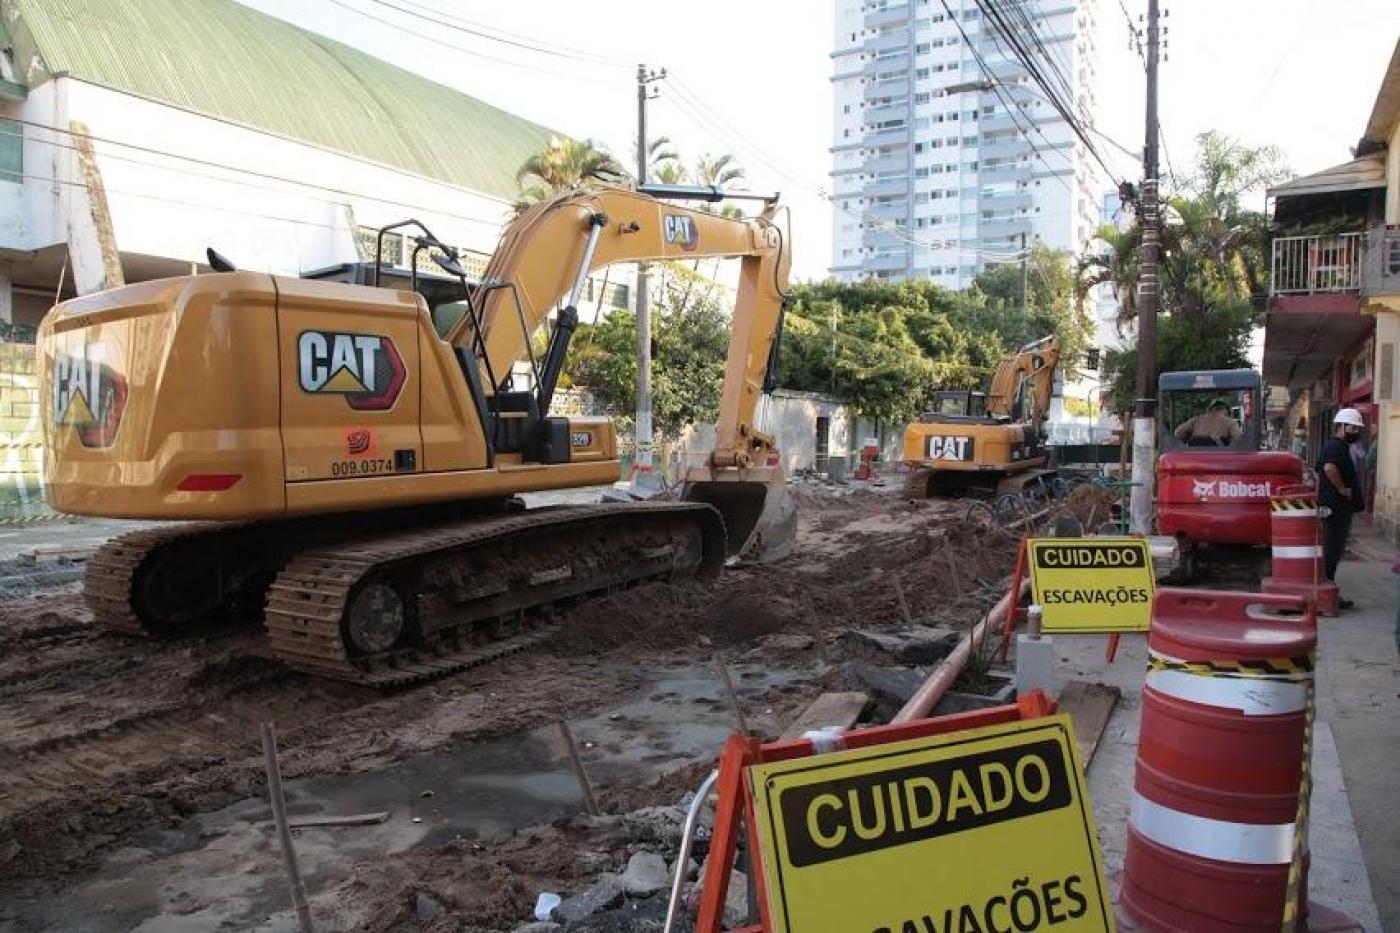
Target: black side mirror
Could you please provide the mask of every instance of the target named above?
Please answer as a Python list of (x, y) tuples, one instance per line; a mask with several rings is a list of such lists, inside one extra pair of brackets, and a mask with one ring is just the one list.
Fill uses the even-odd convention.
[(211, 247), (205, 249), (209, 266), (216, 272), (230, 272), (237, 271), (236, 266), (229, 260), (220, 254)]

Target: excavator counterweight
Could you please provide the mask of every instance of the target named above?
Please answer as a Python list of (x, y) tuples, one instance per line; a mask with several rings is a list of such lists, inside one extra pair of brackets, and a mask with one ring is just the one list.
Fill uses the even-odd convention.
[[(261, 618), (277, 654), (293, 667), (344, 680), (385, 685), (429, 677), (518, 650), (539, 639), (538, 621), (573, 600), (645, 580), (715, 573), (730, 556), (776, 557), (790, 551), (794, 522), (776, 446), (753, 421), (778, 326), (790, 262), (770, 204), (754, 219), (733, 219), (691, 210), (622, 187), (570, 191), (529, 209), (508, 226), (481, 282), (470, 282), (449, 254), (439, 262), (458, 282), (403, 289), (233, 271), (145, 282), (61, 303), (45, 318), (39, 336), (49, 502), (62, 513), (175, 521), (112, 541), (90, 563), (85, 593), (99, 623), (124, 632), (163, 636), (225, 621)], [(613, 262), (702, 258), (738, 258), (740, 275), (714, 452), (685, 475), (682, 501), (521, 510), (520, 493), (612, 483), (621, 474), (615, 431), (609, 419), (549, 415), (588, 274)], [(559, 307), (543, 361), (531, 357), (531, 339)], [(529, 356), (537, 378), (523, 390), (513, 384), (515, 363)], [(424, 229), (418, 248), (446, 250)], [(457, 318), (434, 314), (450, 304)]]

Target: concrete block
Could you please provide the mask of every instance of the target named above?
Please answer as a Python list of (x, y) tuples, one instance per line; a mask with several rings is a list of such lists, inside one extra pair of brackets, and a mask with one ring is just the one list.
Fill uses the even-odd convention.
[(1016, 696), (1022, 696), (1034, 689), (1040, 689), (1048, 696), (1053, 696), (1053, 670), (1055, 661), (1053, 639), (1048, 636), (1034, 637), (1025, 633), (1016, 635), (1016, 669), (1015, 674)]

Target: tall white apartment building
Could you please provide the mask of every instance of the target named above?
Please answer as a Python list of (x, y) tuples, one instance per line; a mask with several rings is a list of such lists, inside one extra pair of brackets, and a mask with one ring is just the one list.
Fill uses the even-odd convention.
[(1043, 73), (1082, 122), (1094, 121), (1099, 0), (979, 0), (909, 0), (835, 0), (832, 169), (833, 233), (831, 272), (839, 280), (929, 278), (950, 288), (964, 288), (986, 265), (1016, 260), (1023, 245), (1039, 240), (1052, 247), (1078, 251), (1099, 223), (1099, 196), (1107, 181), (1102, 169), (1045, 95), (1006, 39), (984, 17), (984, 8), (995, 10), (1011, 25)]

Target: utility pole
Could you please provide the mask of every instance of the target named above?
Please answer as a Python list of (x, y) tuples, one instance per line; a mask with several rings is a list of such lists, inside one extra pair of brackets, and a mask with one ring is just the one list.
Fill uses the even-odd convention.
[(1130, 505), (1130, 527), (1134, 533), (1148, 533), (1151, 529), (1155, 471), (1155, 421), (1157, 366), (1157, 318), (1159, 303), (1159, 253), (1160, 223), (1158, 197), (1158, 94), (1159, 0), (1148, 0), (1147, 27), (1144, 171), (1140, 199), (1140, 220), (1142, 231), (1138, 304), (1138, 351), (1137, 404), (1133, 426), (1133, 484)]
[(1029, 254), (1027, 250), (1027, 234), (1023, 231), (1020, 235), (1021, 255), (1021, 270), (1022, 274), (1021, 289), (1021, 316), (1023, 325), (1027, 317), (1028, 299), (1028, 264)]
[[(634, 487), (647, 488), (654, 486), (653, 437), (651, 390), (651, 325), (649, 308), (648, 267), (646, 263), (637, 263), (636, 299), (637, 339), (637, 397), (635, 423), (635, 448), (631, 479)], [(647, 183), (647, 137), (646, 124), (647, 102), (659, 96), (659, 90), (651, 86), (666, 77), (666, 70), (650, 71), (645, 64), (637, 64), (637, 179), (639, 186)]]

